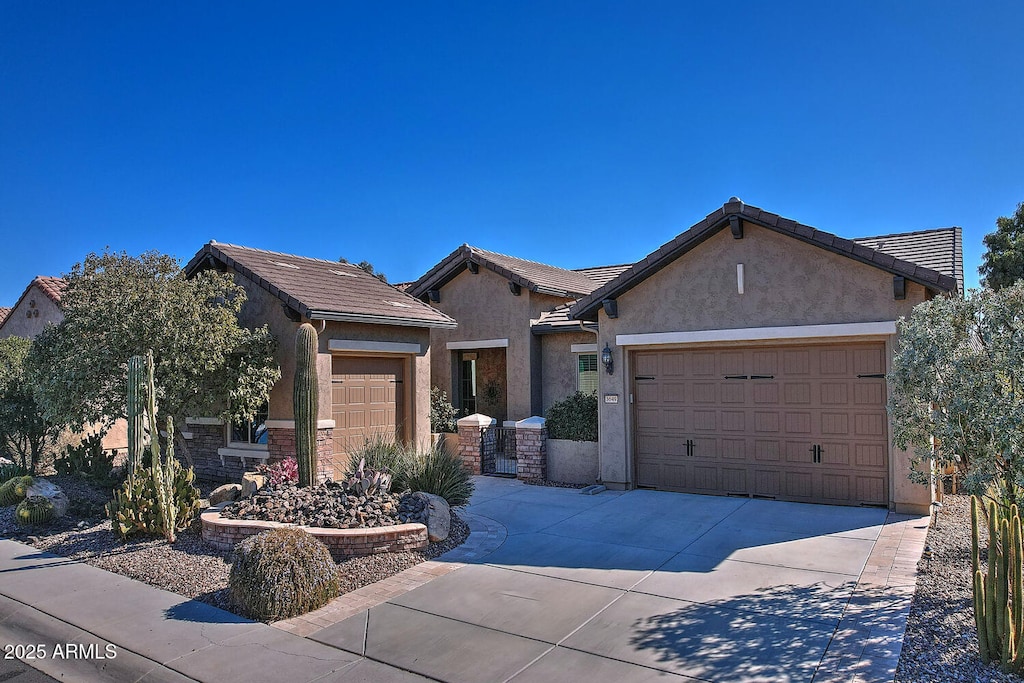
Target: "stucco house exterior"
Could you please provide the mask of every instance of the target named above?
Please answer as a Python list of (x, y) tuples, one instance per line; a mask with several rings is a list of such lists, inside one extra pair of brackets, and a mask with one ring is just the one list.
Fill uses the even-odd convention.
[[(62, 278), (38, 276), (32, 280), (13, 307), (9, 309), (0, 309), (0, 338), (15, 336), (30, 339), (35, 337), (50, 324), (58, 324), (64, 317), (60, 307), (60, 303), (65, 284)], [(7, 310), (7, 315), (3, 315), (2, 310)]]
[(431, 330), (455, 329), (455, 320), (370, 275), (354, 265), (213, 242), (201, 248), (185, 267), (187, 276), (207, 267), (230, 273), (248, 295), (240, 315), (240, 323), (251, 328), (266, 324), (278, 342), (277, 358), (283, 378), (274, 386), (266, 409), (252, 423), (227, 425), (215, 418), (196, 417), (188, 421), (189, 450), (199, 477), (211, 480), (235, 480), (255, 463), (294, 456), (294, 418), (292, 400), (295, 332), (301, 323), (310, 322), (318, 329), (320, 346), (317, 362), (319, 377), (318, 452), (322, 476), (340, 475), (351, 451), (377, 435), (424, 447), (430, 443), (429, 403), (431, 348)]
[[(930, 297), (963, 294), (963, 259), (959, 227), (848, 240), (733, 200), (635, 264), (594, 270), (605, 280), (584, 293), (587, 271), (566, 271), (462, 246), (408, 289), (460, 322), (457, 332), (434, 332), (433, 382), (459, 396), (458, 352), (476, 350), (478, 363), (487, 340), (507, 350), (508, 418), (539, 415), (578, 383), (578, 366), (563, 361), (583, 349), (599, 358), (606, 349), (612, 362), (596, 372), (600, 427), (597, 469), (600, 481), (610, 488), (643, 488), (853, 505), (878, 505), (901, 511), (925, 512), (933, 497), (929, 488), (908, 481), (909, 455), (891, 445), (885, 376), (897, 345), (896, 320)], [(552, 272), (560, 275), (561, 290), (553, 293), (537, 280)], [(520, 302), (509, 301), (512, 284), (521, 285)]]

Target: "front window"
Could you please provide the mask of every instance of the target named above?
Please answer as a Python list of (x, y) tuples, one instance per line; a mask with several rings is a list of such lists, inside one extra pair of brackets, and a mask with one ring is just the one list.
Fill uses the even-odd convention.
[(578, 361), (577, 390), (584, 393), (591, 393), (596, 394), (598, 390), (598, 365), (597, 354), (579, 354)]
[(236, 421), (230, 425), (230, 444), (253, 445), (266, 445), (268, 441), (266, 423), (269, 411), (269, 404), (265, 403), (257, 412), (252, 420)]

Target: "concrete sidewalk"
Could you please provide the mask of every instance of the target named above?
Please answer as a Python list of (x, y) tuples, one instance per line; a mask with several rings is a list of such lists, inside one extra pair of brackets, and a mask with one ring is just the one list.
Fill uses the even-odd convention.
[(310, 681), (377, 682), (424, 681), (418, 676), (263, 624), (249, 621), (217, 608), (81, 563), (38, 551), (15, 541), (0, 540), (0, 645), (44, 646), (45, 654), (36, 648), (36, 659), (25, 662), (37, 670), (61, 680), (129, 682), (183, 681), (297, 683)]

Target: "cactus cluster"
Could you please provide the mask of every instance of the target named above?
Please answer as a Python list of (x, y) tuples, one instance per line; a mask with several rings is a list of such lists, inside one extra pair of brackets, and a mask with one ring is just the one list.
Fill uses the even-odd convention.
[(316, 484), (317, 460), (316, 436), (319, 395), (318, 376), (316, 366), (318, 347), (318, 336), (314, 327), (308, 323), (303, 323), (296, 332), (295, 350), (296, 362), (293, 387), (293, 404), (295, 423), (296, 458), (298, 466), (298, 484), (301, 488)]
[[(153, 355), (151, 350), (146, 357), (134, 356), (129, 364), (130, 373), (141, 366), (145, 368), (146, 377), (140, 384), (145, 395), (144, 399), (129, 399), (129, 427), (137, 421), (138, 414), (130, 414), (141, 409), (148, 418), (150, 463), (149, 467), (142, 467), (143, 455), (140, 451), (130, 457), (128, 477), (106, 509), (114, 530), (123, 539), (135, 533), (160, 533), (170, 542), (175, 542), (175, 532), (188, 526), (200, 509), (199, 492), (194, 485), (194, 472), (192, 468), (183, 468), (175, 457), (173, 443), (174, 425), (172, 417), (167, 418), (167, 456), (162, 458), (158, 434), (156, 396)], [(140, 447), (141, 435), (138, 431), (134, 435), (135, 449)], [(129, 392), (134, 381), (129, 377)]]
[(0, 506), (6, 507), (17, 504), (25, 499), (29, 487), (34, 483), (34, 479), (30, 476), (18, 476), (8, 480), (0, 488)]
[(369, 496), (379, 492), (389, 492), (393, 477), (389, 474), (379, 470), (365, 468), (365, 459), (361, 459), (358, 467), (353, 475), (344, 479), (341, 483), (346, 493), (357, 496)]
[(15, 519), (16, 523), (22, 526), (31, 526), (44, 524), (54, 518), (55, 510), (53, 503), (47, 497), (32, 495), (27, 497), (19, 503), (15, 509)]
[(1017, 506), (1012, 504), (1007, 515), (992, 501), (988, 508), (988, 534), (987, 575), (981, 568), (980, 546), (979, 499), (972, 496), (972, 564), (974, 580), (974, 611), (981, 658), (986, 663), (999, 662), (1005, 672), (1024, 673), (1024, 589), (1022, 585), (1022, 566), (1023, 562), (1021, 522)]

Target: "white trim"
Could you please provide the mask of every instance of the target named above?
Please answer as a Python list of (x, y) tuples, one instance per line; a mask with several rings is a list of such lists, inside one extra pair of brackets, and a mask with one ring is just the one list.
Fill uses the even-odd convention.
[(222, 419), (214, 417), (205, 417), (195, 418), (189, 417), (184, 421), (189, 425), (198, 425), (217, 426), (225, 424)]
[(487, 340), (465, 341), (449, 342), (445, 345), (447, 350), (468, 350), (490, 348), (507, 348), (509, 345), (509, 340), (506, 338), (502, 339), (493, 339)]
[(571, 344), (571, 353), (597, 353), (597, 343), (592, 343), (590, 344)]
[[(268, 420), (264, 423), (268, 429), (295, 429), (295, 424), (294, 420), (290, 420), (272, 419), (273, 420)], [(329, 419), (325, 420), (317, 420), (317, 429), (331, 429), (335, 428), (336, 424), (334, 420)]]
[(223, 468), (225, 465), (224, 457), (237, 457), (241, 459), (243, 467), (247, 467), (246, 459), (258, 460), (265, 463), (269, 457), (269, 452), (264, 445), (260, 448), (221, 447), (217, 450)]
[(422, 354), (422, 344), (414, 343), (386, 342), (357, 340), (329, 339), (328, 344), (329, 351), (368, 351), (380, 353), (411, 354)]
[(616, 335), (616, 344), (620, 346), (683, 344), (734, 341), (778, 340), (789, 339), (876, 336), (887, 336), (896, 334), (896, 321), (891, 321), (877, 322), (794, 326), (727, 329)]

